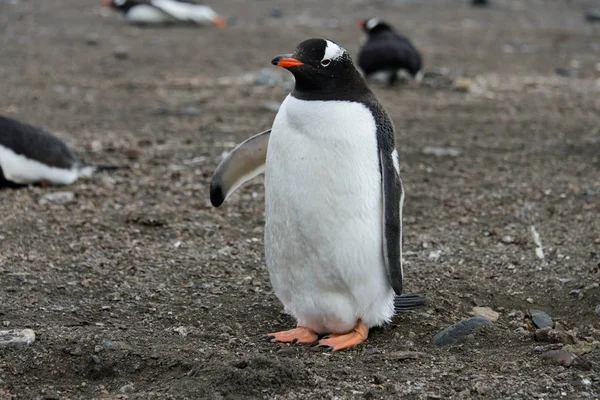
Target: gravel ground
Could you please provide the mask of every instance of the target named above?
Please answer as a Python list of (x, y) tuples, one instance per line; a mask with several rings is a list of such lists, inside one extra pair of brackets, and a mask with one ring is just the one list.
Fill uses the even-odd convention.
[[(98, 4), (76, 0), (0, 1), (0, 112), (49, 129), (63, 138), (86, 161), (131, 166), (109, 175), (102, 174), (65, 188), (30, 188), (0, 191), (0, 330), (32, 328), (36, 342), (20, 346), (0, 345), (0, 399), (179, 399), (428, 398), (598, 398), (600, 394), (600, 316), (595, 314), (600, 298), (600, 26), (584, 22), (584, 10), (595, 1), (494, 1), (491, 8), (475, 9), (456, 1), (234, 1), (213, 2), (216, 9), (234, 22), (230, 28), (142, 28), (127, 26), (117, 13), (104, 14)], [(428, 306), (396, 317), (392, 323), (373, 331), (364, 345), (331, 355), (308, 347), (265, 343), (261, 335), (293, 325), (270, 289), (263, 254), (264, 197), (261, 177), (249, 183), (218, 210), (210, 207), (207, 185), (224, 151), (253, 134), (269, 128), (275, 114), (272, 109), (289, 92), (289, 75), (269, 65), (272, 56), (289, 51), (307, 37), (325, 37), (338, 41), (355, 55), (363, 38), (354, 20), (382, 15), (415, 40), (429, 69), (442, 69), (449, 77), (391, 89), (374, 85), (376, 93), (395, 121), (407, 198), (404, 213), (406, 291), (427, 293)], [(431, 341), (438, 332), (473, 314), (473, 307), (489, 307), (498, 313), (495, 323), (465, 336), (456, 346), (437, 346)], [(530, 310), (546, 311), (555, 329), (537, 331)], [(50, 192), (72, 191), (74, 199), (39, 201)], [(257, 75), (282, 81), (274, 85), (257, 84)], [(539, 234), (541, 251), (531, 229)]]

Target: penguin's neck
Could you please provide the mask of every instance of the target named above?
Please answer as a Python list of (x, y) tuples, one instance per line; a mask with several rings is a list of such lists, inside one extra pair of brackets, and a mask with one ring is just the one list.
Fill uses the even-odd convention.
[(295, 76), (296, 81), (292, 96), (298, 99), (305, 100), (336, 100), (359, 101), (374, 96), (364, 80), (356, 70), (345, 80), (327, 79), (314, 79), (314, 77), (308, 78), (301, 76)]

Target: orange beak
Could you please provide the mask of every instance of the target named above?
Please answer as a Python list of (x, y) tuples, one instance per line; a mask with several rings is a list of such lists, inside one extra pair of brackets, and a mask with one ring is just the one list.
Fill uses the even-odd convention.
[(276, 57), (272, 60), (272, 64), (280, 67), (285, 68), (300, 66), (304, 64), (304, 63), (299, 60), (295, 58), (290, 57), (290, 56), (291, 55), (287, 54), (285, 55), (281, 55)]
[(363, 20), (357, 20), (357, 22), (356, 23), (359, 28), (364, 29), (365, 25), (365, 21)]
[(220, 16), (217, 16), (212, 19), (213, 24), (219, 28), (223, 28), (227, 26), (227, 21), (224, 17)]
[(111, 8), (112, 4), (111, 0), (103, 0), (102, 3), (102, 7), (107, 8)]

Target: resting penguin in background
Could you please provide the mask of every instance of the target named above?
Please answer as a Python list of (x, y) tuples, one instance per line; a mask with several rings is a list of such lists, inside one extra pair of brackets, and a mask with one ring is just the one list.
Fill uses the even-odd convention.
[(295, 88), (281, 105), (271, 129), (248, 139), (237, 147), (220, 163), (212, 179), (210, 191), (212, 205), (218, 207), (242, 183), (265, 171), (265, 257), (273, 289), (288, 313), (297, 319), (297, 328), (267, 335), (272, 342), (313, 343), (335, 351), (359, 344), (367, 338), (369, 328), (389, 322), (395, 312), (413, 308), (424, 303), (422, 295), (402, 295), (402, 208), (404, 196), (392, 122), (355, 67), (347, 51), (332, 41), (321, 39), (310, 39), (299, 44), (294, 53), (275, 57), (271, 63), (289, 70), (295, 76)]
[(377, 18), (372, 18), (359, 21), (358, 24), (365, 32), (368, 36), (367, 41), (360, 49), (358, 57), (358, 65), (367, 78), (382, 78), (392, 85), (397, 81), (398, 73), (407, 73), (411, 78), (415, 78), (422, 67), (421, 55), (411, 42), (406, 36), (396, 33), (391, 26)]
[(226, 26), (226, 20), (215, 12), (212, 8), (204, 5), (200, 5), (190, 0), (103, 0), (103, 7), (112, 8), (121, 12), (129, 23), (134, 24), (152, 24), (189, 23), (199, 25), (205, 25), (211, 23), (220, 28)]
[(112, 170), (118, 168), (114, 166), (99, 166), (86, 163), (77, 158), (62, 141), (50, 133), (36, 127), (23, 123), (11, 118), (0, 115), (0, 187), (17, 187), (32, 184), (44, 184), (66, 185), (71, 184), (81, 177), (86, 177), (103, 170)]

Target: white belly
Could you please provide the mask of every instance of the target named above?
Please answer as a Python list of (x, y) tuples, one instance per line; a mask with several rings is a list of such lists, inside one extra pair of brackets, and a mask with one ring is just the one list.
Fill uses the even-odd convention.
[(41, 181), (45, 181), (55, 184), (72, 184), (79, 176), (79, 172), (76, 168), (66, 169), (51, 167), (34, 160), (29, 159), (21, 155), (15, 153), (10, 149), (0, 145), (0, 166), (6, 179), (17, 184), (23, 184), (36, 183)]
[(159, 24), (168, 22), (172, 22), (176, 21), (174, 18), (154, 7), (147, 5), (142, 4), (131, 8), (125, 15), (126, 20), (131, 23), (146, 24)]
[(288, 311), (301, 323), (321, 333), (340, 333), (350, 331), (359, 318), (369, 326), (381, 325), (392, 317), (394, 293), (388, 281), (383, 258), (382, 207), (382, 191), (374, 120), (369, 110), (360, 103), (328, 101), (303, 101), (289, 96), (282, 105), (273, 125), (267, 154), (265, 180), (266, 217), (265, 236), (265, 250), (267, 266), (275, 293)]

